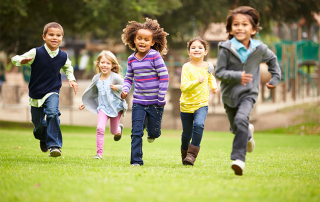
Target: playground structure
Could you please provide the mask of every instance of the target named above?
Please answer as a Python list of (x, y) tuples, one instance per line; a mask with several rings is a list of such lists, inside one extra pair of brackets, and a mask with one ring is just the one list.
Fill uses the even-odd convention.
[[(273, 50), (277, 56), (282, 75), (281, 81), (278, 85), (276, 89), (266, 91), (265, 83), (269, 81), (271, 77), (270, 73), (267, 70), (267, 65), (263, 64), (260, 65), (261, 79), (261, 91), (256, 106), (263, 107), (263, 103), (267, 103), (282, 104), (296, 102), (307, 98), (314, 97), (319, 98), (320, 90), (320, 48), (319, 44), (311, 41), (301, 41), (297, 42), (291, 41), (281, 41), (283, 42), (273, 44)], [(173, 116), (178, 117), (180, 112), (179, 99), (181, 94), (180, 87), (180, 81), (181, 67), (185, 61), (183, 57), (180, 61), (175, 61), (173, 57), (169, 57), (169, 61), (166, 63), (169, 70), (170, 80), (169, 88), (170, 90), (170, 100), (172, 107), (172, 112)], [(220, 92), (214, 95), (210, 91), (209, 106), (209, 113), (217, 114), (220, 113), (224, 113), (222, 105)], [(257, 119), (257, 111), (255, 106), (252, 112), (252, 116), (250, 119)]]
[[(250, 120), (255, 122), (257, 129), (262, 128), (266, 128), (268, 124), (260, 123), (266, 121), (267, 113), (273, 112), (281, 108), (312, 101), (319, 100), (320, 78), (319, 71), (320, 67), (319, 62), (319, 44), (310, 41), (292, 42), (285, 41), (281, 43), (274, 44), (273, 49), (277, 55), (282, 74), (282, 79), (275, 90), (268, 90), (264, 85), (269, 79), (266, 65), (261, 65), (261, 90), (256, 104), (250, 116)], [(18, 67), (18, 72), (5, 72), (5, 81), (1, 86), (0, 109), (0, 113), (7, 114), (0, 119), (5, 120), (31, 122), (30, 111), (30, 107), (28, 103), (28, 94), (27, 85), (30, 74), (30, 67)], [(169, 56), (166, 62), (170, 77), (169, 90), (166, 97), (167, 101), (162, 124), (163, 128), (172, 129), (181, 129), (179, 98), (181, 94), (180, 87), (180, 77), (183, 63), (190, 61), (188, 58), (184, 58)], [(96, 126), (96, 117), (88, 111), (79, 111), (78, 106), (81, 101), (82, 94), (86, 87), (90, 84), (90, 80), (78, 80), (79, 88), (77, 95), (74, 95), (72, 88), (69, 87), (63, 75), (64, 82), (60, 92), (60, 111), (65, 115), (60, 117), (63, 124)], [(228, 122), (221, 100), (220, 92), (213, 94), (209, 90), (209, 107), (207, 119), (206, 130), (228, 130)], [(123, 124), (127, 126), (131, 125), (131, 105), (129, 105), (128, 115), (122, 119)], [(127, 102), (131, 104), (132, 96), (132, 92), (127, 98)], [(282, 126), (286, 123), (277, 120), (278, 127)], [(123, 66), (125, 72), (126, 62), (122, 61), (121, 65)], [(271, 125), (275, 126), (275, 122)]]
[[(281, 91), (280, 98), (275, 97), (280, 94), (277, 94), (273, 91), (270, 96), (274, 103), (281, 101), (285, 102), (289, 99), (293, 99), (294, 101), (305, 98), (310, 96), (315, 97), (319, 96), (320, 92), (320, 48), (319, 44), (312, 41), (301, 41), (297, 42), (289, 41), (281, 41), (283, 42), (273, 44), (273, 50), (277, 56), (282, 75), (281, 82), (278, 87), (274, 91)], [(269, 99), (263, 97), (263, 102)], [(264, 89), (262, 87), (262, 92)]]

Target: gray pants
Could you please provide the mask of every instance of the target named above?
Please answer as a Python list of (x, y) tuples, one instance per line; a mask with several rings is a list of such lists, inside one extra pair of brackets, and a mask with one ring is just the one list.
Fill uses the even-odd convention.
[(235, 134), (231, 156), (232, 161), (233, 160), (237, 160), (237, 159), (241, 160), (245, 162), (245, 158), (248, 140), (251, 138), (251, 134), (248, 128), (249, 124), (249, 116), (255, 102), (254, 99), (250, 98), (243, 98), (240, 102), (237, 108), (232, 108), (226, 105), (224, 105), (228, 118), (230, 125), (230, 131)]

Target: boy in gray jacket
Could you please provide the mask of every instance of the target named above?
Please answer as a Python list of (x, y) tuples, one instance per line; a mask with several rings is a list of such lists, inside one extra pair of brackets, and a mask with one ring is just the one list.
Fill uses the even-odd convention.
[(246, 152), (252, 152), (254, 148), (255, 144), (253, 137), (253, 133), (254, 129), (253, 125), (249, 123), (249, 116), (259, 92), (260, 76), (259, 64), (265, 62), (268, 66), (268, 70), (272, 76), (270, 81), (265, 85), (270, 89), (275, 88), (281, 78), (281, 74), (275, 54), (264, 44), (260, 41), (252, 39), (256, 33), (260, 30), (259, 23), (260, 17), (258, 11), (250, 7), (243, 6), (231, 11), (227, 18), (227, 23), (226, 28), (229, 35), (229, 40), (219, 43), (218, 58), (215, 75), (221, 82), (221, 87), (222, 99), (230, 124), (230, 131), (235, 134), (231, 156), (232, 163), (232, 167), (236, 175), (242, 175), (244, 169)]

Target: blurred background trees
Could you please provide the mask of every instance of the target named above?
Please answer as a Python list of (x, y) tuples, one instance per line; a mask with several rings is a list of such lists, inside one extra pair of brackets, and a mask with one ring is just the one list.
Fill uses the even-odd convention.
[(65, 38), (77, 39), (87, 37), (98, 39), (103, 41), (112, 39), (117, 43), (121, 43), (121, 33), (128, 21), (134, 20), (142, 22), (144, 17), (150, 17), (159, 21), (161, 26), (170, 34), (168, 38), (169, 46), (173, 47), (177, 47), (184, 43), (192, 36), (197, 35), (201, 36), (208, 27), (211, 22), (224, 22), (229, 10), (242, 5), (252, 6), (260, 12), (261, 16), (261, 24), (264, 29), (262, 33), (270, 31), (271, 22), (296, 22), (303, 18), (308, 25), (311, 25), (314, 20), (312, 16), (312, 12), (320, 12), (320, 0), (271, 0), (267, 1), (255, 0), (141, 0), (50, 0), (1, 0), (0, 5), (0, 51), (4, 51), (7, 55), (14, 54), (21, 54), (36, 46), (41, 46), (43, 42), (41, 37), (44, 25), (49, 22), (56, 21), (64, 26)]

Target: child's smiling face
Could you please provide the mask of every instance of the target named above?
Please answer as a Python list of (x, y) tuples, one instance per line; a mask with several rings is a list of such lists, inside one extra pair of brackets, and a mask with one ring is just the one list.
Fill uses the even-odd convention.
[(42, 35), (43, 37), (43, 39), (50, 50), (53, 51), (57, 49), (61, 43), (63, 38), (63, 31), (61, 29), (57, 28), (48, 28), (46, 35)]
[(203, 60), (204, 57), (207, 53), (207, 51), (204, 46), (200, 41), (197, 40), (195, 41), (191, 44), (189, 51), (188, 49), (188, 53), (192, 60)]
[(139, 53), (147, 53), (155, 43), (153, 40), (153, 34), (150, 30), (146, 29), (139, 29), (134, 39), (135, 46), (137, 49)]
[(109, 60), (104, 56), (102, 56), (99, 63), (99, 67), (102, 75), (103, 74), (106, 75), (110, 74), (112, 67), (112, 62)]
[(254, 29), (247, 16), (243, 14), (236, 14), (232, 22), (230, 34), (234, 36), (237, 40), (243, 44), (248, 48), (250, 39), (252, 35), (256, 34), (256, 30)]

